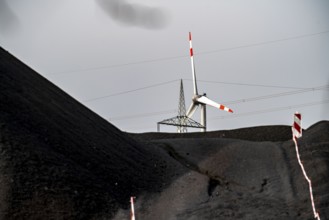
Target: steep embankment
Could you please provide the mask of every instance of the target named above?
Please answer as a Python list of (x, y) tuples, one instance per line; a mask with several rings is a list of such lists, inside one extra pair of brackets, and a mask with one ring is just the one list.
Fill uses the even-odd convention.
[[(298, 164), (294, 145), (292, 140), (280, 142), (270, 142), (250, 141), (219, 138), (213, 138), (209, 139), (188, 137), (187, 139), (162, 139), (151, 142), (163, 148), (174, 158), (189, 170), (177, 179), (158, 196), (150, 201), (147, 209), (143, 208), (137, 209), (140, 219), (248, 219), (253, 220), (260, 219), (313, 219), (313, 215), (309, 196), (308, 185)], [(328, 219), (329, 215), (329, 175), (328, 171), (329, 163), (329, 122), (320, 122), (305, 131), (303, 136), (299, 141), (301, 157), (304, 162), (306, 170), (313, 182), (315, 202), (322, 219)], [(273, 131), (268, 128), (269, 133), (262, 132), (262, 136), (272, 135)], [(291, 131), (286, 132), (291, 136)], [(122, 219), (119, 214), (117, 219)], [(251, 131), (256, 129), (252, 127)]]
[(146, 148), (128, 137), (116, 128), (95, 114), (5, 51), (0, 48), (0, 174), (0, 217), (7, 219), (90, 219), (104, 216), (108, 218), (115, 213), (119, 207), (123, 208), (128, 207), (130, 195), (138, 195), (142, 192), (154, 192), (160, 190), (169, 179), (166, 175), (168, 167), (161, 155), (161, 151), (152, 147)]
[(164, 139), (190, 138), (225, 138), (245, 140), (254, 141), (283, 141), (290, 140), (291, 136), (290, 132), (291, 130), (291, 126), (279, 125), (274, 125), (272, 126), (260, 126), (256, 127), (242, 128), (231, 130), (212, 131), (204, 132), (179, 133), (166, 133), (156, 132), (136, 134), (134, 133), (128, 133), (129, 135), (138, 140), (142, 141), (146, 141)]

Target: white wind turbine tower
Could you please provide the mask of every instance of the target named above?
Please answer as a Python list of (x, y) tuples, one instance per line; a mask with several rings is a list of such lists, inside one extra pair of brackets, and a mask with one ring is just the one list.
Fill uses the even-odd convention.
[(191, 61), (192, 72), (193, 82), (194, 94), (192, 97), (192, 103), (189, 108), (186, 115), (189, 118), (191, 118), (199, 106), (201, 106), (201, 125), (204, 127), (200, 129), (204, 132), (206, 131), (206, 105), (212, 106), (221, 110), (227, 111), (228, 112), (233, 113), (232, 109), (229, 108), (223, 105), (217, 103), (213, 101), (206, 97), (206, 94), (200, 95), (198, 94), (196, 78), (194, 62), (193, 53), (191, 32), (189, 32), (190, 53)]

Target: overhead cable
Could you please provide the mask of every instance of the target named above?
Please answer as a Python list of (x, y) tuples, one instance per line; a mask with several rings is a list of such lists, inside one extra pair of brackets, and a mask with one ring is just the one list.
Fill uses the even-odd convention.
[(90, 99), (82, 101), (85, 102), (89, 102), (98, 100), (111, 97), (125, 94), (134, 92), (155, 87), (156, 87), (168, 84), (178, 81), (177, 79), (175, 80), (168, 81), (161, 83), (155, 84), (148, 86), (143, 87), (131, 90), (115, 93), (108, 95), (103, 96)]
[(125, 116), (120, 116), (107, 119), (110, 121), (127, 120), (127, 119), (140, 118), (149, 117), (159, 115), (167, 114), (172, 113), (176, 113), (177, 111), (177, 109), (173, 109), (169, 110), (161, 111), (157, 112), (145, 113), (133, 115)]
[(267, 113), (280, 111), (292, 109), (309, 107), (311, 106), (323, 104), (329, 103), (329, 98), (328, 100), (324, 100), (322, 101), (305, 103), (296, 105), (281, 107), (267, 109), (256, 111), (247, 112), (243, 113), (235, 114), (224, 116), (212, 117), (211, 120), (226, 119), (234, 118), (239, 117), (243, 117), (253, 115), (255, 115)]
[(215, 53), (234, 50), (247, 48), (259, 46), (271, 44), (277, 43), (285, 41), (289, 41), (294, 40), (305, 38), (312, 37), (324, 34), (328, 34), (329, 32), (329, 30), (325, 30), (325, 31), (315, 33), (307, 34), (296, 36), (279, 39), (275, 40), (265, 41), (257, 43), (246, 45), (239, 46), (233, 47), (224, 48), (215, 50), (209, 51), (200, 52), (199, 55)]
[(261, 100), (274, 98), (284, 96), (297, 94), (309, 92), (316, 91), (320, 90), (329, 89), (329, 85), (323, 85), (325, 86), (321, 86), (312, 88), (302, 89), (294, 91), (285, 92), (274, 94), (262, 96), (255, 97), (251, 98), (241, 99), (233, 101), (224, 102), (222, 103), (229, 104), (234, 104), (248, 102), (252, 101), (256, 101)]
[[(315, 91), (317, 91), (325, 89), (329, 89), (329, 85), (324, 85), (326, 86), (321, 86), (312, 88), (299, 90), (295, 91), (288, 92), (275, 94), (264, 96), (262, 96), (251, 98), (236, 100), (235, 101), (223, 102), (226, 104), (235, 104), (261, 100), (273, 98), (283, 96), (291, 95), (308, 92)], [(168, 110), (159, 112), (143, 113), (145, 114), (132, 115), (122, 116), (111, 118), (111, 120), (125, 120), (125, 119), (149, 117), (150, 116), (166, 114), (173, 112), (177, 112), (177, 109), (170, 109), (172, 110)], [(234, 117), (238, 114), (233, 114), (235, 115), (229, 115), (233, 117)], [(222, 116), (225, 117), (227, 116)]]
[[(198, 82), (210, 83), (217, 84), (224, 84), (231, 85), (244, 86), (259, 87), (274, 88), (295, 89), (304, 89), (306, 88), (296, 87), (281, 86), (275, 85), (257, 84), (245, 83), (229, 82), (219, 81), (201, 80), (198, 79)], [(182, 79), (188, 81), (192, 81), (192, 79)]]
[[(271, 98), (283, 96), (296, 94), (326, 89), (329, 89), (329, 85), (325, 85), (323, 86), (316, 87), (310, 88), (305, 88), (294, 91), (292, 91), (280, 93), (269, 95), (257, 97), (243, 99), (225, 102), (222, 103), (229, 104), (233, 104), (251, 101), (253, 101)], [(179, 79), (175, 79), (177, 80), (173, 80), (160, 83), (154, 84), (148, 86), (142, 87), (136, 89), (124, 91), (107, 95), (93, 98), (85, 100), (82, 101), (85, 102), (90, 102), (98, 100), (107, 98), (126, 94), (147, 89), (164, 85), (179, 81)], [(251, 84), (234, 83), (230, 82), (216, 82), (219, 83), (224, 83), (235, 85), (239, 85), (243, 86), (245, 85), (258, 87), (256, 86), (266, 87), (270, 87), (268, 88), (274, 87), (279, 88), (280, 86), (267, 85)], [(287, 88), (292, 89), (295, 87), (281, 87), (283, 88)]]
[[(143, 64), (147, 63), (160, 62), (164, 61), (180, 59), (190, 57), (187, 55), (179, 55), (181, 56), (162, 57), (164, 58), (152, 59), (144, 60), (133, 62), (123, 63), (119, 64), (107, 65), (91, 67), (81, 69), (65, 71), (50, 73), (49, 72), (48, 76), (53, 75), (60, 75), (70, 73), (84, 72), (101, 70), (122, 67), (126, 66)], [(223, 48), (209, 51), (205, 51), (197, 53), (194, 54), (199, 56), (203, 55), (228, 51), (253, 47), (271, 44), (287, 41), (295, 40), (305, 38), (312, 37), (324, 34), (328, 34), (329, 30), (325, 30), (325, 31), (308, 34), (301, 35), (290, 37), (274, 40), (266, 41), (244, 45), (232, 47)]]

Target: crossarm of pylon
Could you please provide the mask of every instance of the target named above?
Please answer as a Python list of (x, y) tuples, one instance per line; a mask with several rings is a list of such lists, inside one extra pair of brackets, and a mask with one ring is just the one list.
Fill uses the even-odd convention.
[(170, 125), (175, 126), (187, 127), (196, 128), (205, 128), (201, 124), (190, 118), (186, 116), (178, 116), (174, 117), (158, 122), (158, 124)]

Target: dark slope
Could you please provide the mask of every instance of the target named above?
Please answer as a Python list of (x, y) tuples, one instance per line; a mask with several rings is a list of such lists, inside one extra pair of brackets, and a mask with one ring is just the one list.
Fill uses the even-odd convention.
[[(130, 195), (137, 195), (144, 191), (153, 192), (161, 189), (165, 172), (165, 162), (161, 160), (160, 151), (154, 148), (147, 149), (125, 135), (116, 128), (86, 108), (28, 67), (0, 48), (0, 178), (0, 201), (2, 218), (11, 219), (60, 219), (90, 219), (96, 216), (110, 216), (115, 213), (118, 207), (128, 207)], [(155, 174), (158, 178), (152, 178)]]
[(291, 133), (290, 135), (291, 128), (290, 126), (278, 125), (273, 126), (264, 126), (245, 128), (236, 129), (232, 130), (210, 131), (205, 133), (201, 132), (195, 132), (182, 134), (176, 133), (154, 133), (156, 132), (148, 133), (140, 133), (142, 134), (129, 133), (129, 135), (138, 140), (144, 140), (142, 141), (149, 140), (167, 139), (180, 138), (225, 138), (245, 140), (254, 141), (285, 141), (291, 139)]
[(314, 192), (316, 198), (315, 199), (318, 204), (321, 219), (329, 219), (329, 121), (323, 121), (318, 123), (317, 123), (309, 128), (304, 132), (303, 137), (299, 140), (301, 159), (309, 176), (312, 181)]
[[(137, 209), (141, 219), (259, 219), (284, 219), (288, 220), (295, 219), (314, 219), (309, 196), (308, 186), (297, 161), (295, 148), (292, 140), (280, 142), (259, 142), (219, 138), (205, 139), (199, 138), (154, 140), (153, 143), (164, 149), (174, 158), (189, 170), (172, 183), (161, 195), (152, 201), (152, 205), (148, 210)], [(313, 182), (315, 202), (322, 219), (329, 219), (329, 154), (329, 122), (320, 122), (306, 130), (299, 141), (301, 157), (304, 162), (306, 170)], [(161, 211), (165, 207), (165, 212)]]

